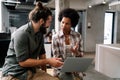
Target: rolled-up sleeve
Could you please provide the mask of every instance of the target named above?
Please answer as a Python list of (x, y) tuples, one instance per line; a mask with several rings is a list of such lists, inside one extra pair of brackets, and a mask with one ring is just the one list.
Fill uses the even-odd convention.
[(29, 55), (29, 50), (28, 39), (27, 35), (23, 32), (17, 32), (19, 33), (15, 35), (13, 39), (14, 43), (14, 48), (16, 55), (18, 61), (21, 62), (19, 61), (24, 61), (24, 60), (28, 59)]
[(79, 33), (79, 37), (76, 37), (79, 39), (77, 39), (79, 43), (78, 54), (75, 55), (81, 57), (82, 57), (84, 53), (83, 52), (83, 41), (81, 35)]
[(52, 39), (52, 49), (53, 57), (59, 57), (59, 53), (60, 55), (59, 50), (59, 43), (58, 45), (57, 40), (55, 36), (53, 36)]

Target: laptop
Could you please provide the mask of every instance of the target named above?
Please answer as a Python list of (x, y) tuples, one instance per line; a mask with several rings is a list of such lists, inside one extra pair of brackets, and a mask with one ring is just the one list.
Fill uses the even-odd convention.
[(92, 62), (93, 60), (93, 58), (89, 58), (77, 57), (68, 57), (65, 61), (61, 70), (61, 72), (85, 72), (88, 68)]

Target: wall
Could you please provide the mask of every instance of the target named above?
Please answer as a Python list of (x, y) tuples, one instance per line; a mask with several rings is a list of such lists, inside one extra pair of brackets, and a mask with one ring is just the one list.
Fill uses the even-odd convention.
[[(83, 10), (87, 9), (89, 5), (97, 5), (102, 4), (104, 1), (109, 2), (113, 0), (69, 0), (70, 2), (69, 1), (70, 5), (68, 5), (72, 8), (79, 10)], [(53, 8), (55, 8), (55, 4), (56, 6), (55, 1), (56, 0), (52, 0), (50, 3), (49, 2), (47, 6)]]
[[(87, 11), (85, 15), (85, 24), (86, 24), (84, 28), (86, 29), (82, 29), (85, 31), (83, 31), (84, 35), (83, 38), (84, 36), (84, 48), (85, 52), (94, 52), (96, 47), (96, 44), (103, 43), (104, 33), (104, 18), (105, 12), (108, 8), (107, 6), (103, 5), (97, 5), (99, 6), (95, 6), (89, 9), (87, 9)], [(74, 1), (70, 0), (70, 7), (73, 8), (78, 9), (78, 10), (87, 8), (87, 4), (85, 3), (89, 0), (83, 0), (82, 2), (79, 0)], [(2, 26), (6, 26), (6, 28), (8, 23), (9, 25), (9, 18), (8, 20), (9, 12), (8, 14), (6, 7), (5, 9), (5, 5), (4, 8), (2, 12), (3, 14), (4, 12), (3, 18), (3, 22), (6, 23)], [(117, 33), (118, 40), (117, 38), (118, 42), (120, 42), (120, 37), (118, 36), (120, 33), (119, 31), (117, 31), (118, 35)], [(91, 28), (87, 28), (89, 27), (87, 26), (90, 21), (91, 25)], [(118, 26), (118, 30), (120, 29)], [(119, 17), (118, 20), (120, 20)], [(120, 24), (119, 22), (118, 25)], [(5, 31), (5, 27), (4, 28)], [(119, 14), (120, 16), (120, 13)]]
[[(9, 15), (10, 21), (10, 27), (14, 27), (18, 28), (23, 25), (27, 23), (29, 21), (28, 18), (29, 11), (25, 11), (24, 10), (20, 11), (10, 11), (10, 17)], [(24, 20), (24, 21), (23, 22), (23, 20)]]
[(0, 33), (2, 30), (2, 26), (1, 28), (2, 21), (1, 23), (2, 19), (2, 10), (1, 12), (2, 8), (2, 1), (0, 0)]
[(117, 33), (116, 31), (117, 35), (116, 34), (117, 39), (116, 42), (119, 43), (120, 43), (120, 12), (118, 12), (117, 19)]
[(73, 1), (75, 0), (70, 0), (70, 7), (78, 10), (84, 10), (88, 8), (88, 4), (86, 3), (90, 0), (77, 0)]
[[(84, 51), (87, 52), (94, 52), (96, 47), (96, 44), (103, 43), (104, 35), (104, 23), (105, 11), (108, 10), (108, 6), (101, 3), (105, 0), (89, 0), (91, 1), (87, 0), (77, 0), (73, 1), (75, 0), (70, 0), (70, 7), (78, 10), (87, 10), (87, 11), (84, 18), (85, 18), (85, 26), (82, 28), (84, 28), (83, 31), (84, 47), (83, 45), (84, 49)], [(88, 7), (91, 3), (93, 6), (93, 7), (89, 9)], [(89, 22), (91, 26), (90, 27), (92, 28), (88, 28), (88, 24)], [(105, 1), (109, 1), (111, 0), (107, 0)]]
[(1, 14), (2, 18), (1, 16), (2, 20), (1, 21), (0, 27), (2, 27), (2, 31), (4, 32), (8, 32), (9, 28), (9, 13), (6, 7), (2, 4), (0, 5), (2, 6), (1, 11), (2, 13)]
[[(91, 0), (94, 2), (92, 2), (88, 0), (77, 0), (73, 1), (75, 0), (70, 0), (70, 7), (78, 10), (87, 10), (85, 14), (85, 26), (83, 28), (83, 32), (82, 30), (84, 43), (83, 45), (85, 53), (86, 52), (94, 52), (96, 47), (96, 44), (103, 43), (104, 35), (104, 21), (105, 11), (108, 10), (108, 6), (107, 5), (103, 5), (102, 2), (105, 0), (98, 0), (100, 1), (96, 0)], [(93, 8), (88, 8), (88, 7), (90, 3), (95, 6), (91, 7)], [(90, 23), (91, 27), (92, 28), (88, 28), (88, 23)], [(106, 0), (109, 1), (111, 0)], [(100, 4), (98, 5), (95, 4)]]
[[(96, 47), (96, 44), (100, 44), (103, 43), (104, 35), (104, 21), (105, 11), (109, 8), (107, 6), (103, 5), (99, 5), (94, 7), (93, 7), (87, 10), (87, 23), (85, 29), (86, 27), (85, 32), (86, 32), (84, 44), (85, 48), (84, 47), (85, 52), (94, 52)], [(90, 26), (88, 26), (89, 23)]]
[[(68, 0), (70, 1), (69, 4), (70, 7), (78, 10), (83, 10), (87, 8), (88, 6), (87, 2), (90, 0)], [(55, 4), (56, 5), (54, 1), (53, 2), (48, 4), (47, 6), (53, 8), (55, 8)]]

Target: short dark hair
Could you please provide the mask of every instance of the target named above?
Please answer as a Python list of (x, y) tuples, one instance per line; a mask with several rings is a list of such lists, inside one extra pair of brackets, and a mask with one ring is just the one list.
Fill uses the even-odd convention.
[(29, 20), (31, 20), (35, 22), (37, 22), (41, 19), (42, 19), (46, 22), (47, 19), (50, 14), (52, 17), (52, 13), (51, 10), (47, 7), (43, 6), (41, 2), (39, 0), (36, 4), (35, 8), (29, 13)]
[(75, 9), (69, 8), (65, 8), (67, 9), (62, 9), (64, 10), (60, 11), (58, 19), (61, 23), (61, 21), (63, 17), (67, 17), (71, 19), (72, 27), (75, 28), (78, 23), (79, 19), (79, 15)]

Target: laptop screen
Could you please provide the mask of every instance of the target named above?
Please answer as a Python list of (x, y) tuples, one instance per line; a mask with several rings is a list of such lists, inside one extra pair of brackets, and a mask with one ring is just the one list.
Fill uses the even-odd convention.
[(85, 72), (92, 62), (93, 60), (93, 58), (89, 58), (75, 57), (68, 57), (65, 61), (61, 70), (63, 72)]

